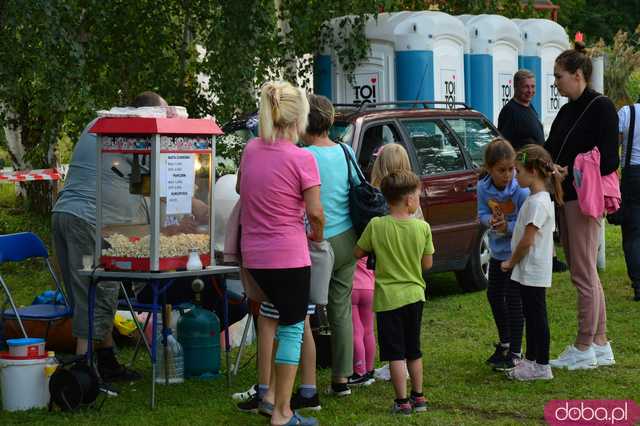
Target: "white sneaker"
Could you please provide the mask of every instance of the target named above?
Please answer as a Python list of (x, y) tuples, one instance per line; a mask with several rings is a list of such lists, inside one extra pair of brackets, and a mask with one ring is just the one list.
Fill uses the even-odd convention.
[(522, 375), (525, 371), (532, 370), (535, 363), (526, 359), (522, 359), (516, 364), (514, 368), (505, 371), (505, 375), (510, 379), (518, 379), (518, 377)]
[(598, 364), (596, 359), (596, 355), (593, 347), (589, 347), (586, 351), (580, 351), (573, 345), (569, 345), (559, 356), (557, 359), (550, 360), (551, 367), (558, 368), (567, 368), (568, 370), (585, 369), (591, 369), (596, 368)]
[(610, 366), (615, 364), (615, 359), (611, 347), (610, 342), (608, 342), (604, 345), (598, 345), (593, 342), (592, 347), (595, 353), (597, 364), (599, 366)]
[(536, 378), (533, 380), (550, 380), (554, 378), (551, 367), (549, 364), (544, 365), (536, 363), (534, 363), (534, 368), (536, 372)]
[(531, 361), (524, 360), (517, 365), (514, 369), (507, 373), (508, 378), (522, 381), (545, 380), (549, 380), (553, 379), (553, 375), (549, 365), (541, 365)]
[(383, 366), (374, 370), (374, 377), (376, 380), (389, 381), (391, 380), (390, 373), (389, 364), (384, 364)]
[[(390, 368), (389, 363), (385, 364), (381, 367), (374, 370), (374, 379), (384, 381), (391, 381)], [(409, 379), (409, 376), (410, 378), (408, 371), (405, 366), (406, 378)]]
[(256, 384), (257, 385), (252, 385), (249, 389), (243, 392), (240, 392), (232, 394), (232, 399), (236, 401), (245, 401), (249, 400), (257, 393), (257, 389), (258, 385)]

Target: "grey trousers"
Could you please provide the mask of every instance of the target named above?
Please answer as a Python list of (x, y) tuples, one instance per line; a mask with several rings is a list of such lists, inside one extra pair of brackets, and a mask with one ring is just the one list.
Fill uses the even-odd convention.
[(343, 233), (327, 239), (332, 247), (335, 257), (333, 272), (330, 280), (327, 309), (328, 319), (331, 329), (332, 369), (332, 378), (345, 378), (351, 376), (353, 372), (353, 330), (351, 296), (356, 260), (353, 254), (353, 250), (357, 240), (354, 230), (351, 229)]
[[(88, 339), (88, 302), (89, 278), (80, 276), (78, 272), (82, 267), (82, 256), (93, 254), (95, 247), (95, 227), (78, 217), (67, 213), (54, 212), (52, 216), (53, 241), (65, 288), (73, 309), (72, 332), (76, 338)], [(96, 291), (96, 301), (94, 313), (94, 323), (93, 338), (97, 341), (103, 341), (112, 330), (114, 317), (116, 311), (119, 288), (119, 282), (101, 282)]]

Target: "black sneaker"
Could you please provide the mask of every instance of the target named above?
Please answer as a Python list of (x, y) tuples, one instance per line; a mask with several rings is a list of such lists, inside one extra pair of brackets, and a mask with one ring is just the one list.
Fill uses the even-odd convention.
[(347, 383), (331, 383), (331, 385), (329, 389), (329, 393), (332, 395), (339, 396), (347, 396), (351, 394), (351, 391), (347, 385)]
[(375, 369), (372, 370), (367, 372), (366, 375), (366, 376), (375, 381)]
[(495, 350), (493, 354), (486, 360), (486, 364), (494, 365), (498, 363), (503, 362), (508, 357), (509, 353), (509, 347), (504, 347), (498, 342), (495, 346)]
[(301, 395), (299, 388), (293, 395), (290, 402), (290, 406), (292, 410), (299, 410), (306, 409), (310, 410), (317, 411), (321, 410), (321, 407), (318, 392), (315, 393), (313, 397), (307, 398)]
[(236, 405), (239, 410), (243, 412), (250, 413), (258, 413), (258, 409), (260, 405), (261, 399), (256, 392), (250, 399), (243, 401), (237, 403)]
[(350, 386), (367, 386), (372, 384), (375, 380), (374, 378), (369, 376), (367, 372), (363, 375), (358, 375), (357, 373), (353, 373), (353, 375), (348, 378), (347, 381), (347, 385)]
[(557, 273), (559, 273), (564, 272), (568, 270), (568, 265), (564, 262), (560, 261), (557, 257), (553, 257), (552, 266), (552, 272)]
[(510, 352), (505, 358), (493, 364), (493, 369), (496, 371), (509, 371), (515, 368), (517, 364), (521, 361), (521, 358), (517, 355), (511, 352)]

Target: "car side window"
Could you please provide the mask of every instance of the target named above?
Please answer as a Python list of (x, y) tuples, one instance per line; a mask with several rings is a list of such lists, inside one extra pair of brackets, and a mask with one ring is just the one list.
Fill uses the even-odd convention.
[(445, 119), (446, 122), (456, 134), (469, 154), (475, 166), (479, 167), (483, 162), (485, 148), (498, 134), (488, 123), (481, 119), (473, 119), (457, 118), (455, 119)]
[(405, 120), (403, 122), (411, 141), (414, 146), (418, 162), (419, 170), (421, 176), (425, 176), (458, 171), (466, 169), (464, 158), (459, 146), (451, 136), (443, 131), (440, 124), (435, 120)]
[(362, 138), (362, 143), (358, 157), (358, 161), (361, 169), (365, 174), (368, 177), (374, 161), (375, 160), (374, 155), (381, 146), (392, 143), (403, 143), (399, 132), (395, 125), (391, 123), (387, 123), (385, 124), (371, 126), (366, 129)]

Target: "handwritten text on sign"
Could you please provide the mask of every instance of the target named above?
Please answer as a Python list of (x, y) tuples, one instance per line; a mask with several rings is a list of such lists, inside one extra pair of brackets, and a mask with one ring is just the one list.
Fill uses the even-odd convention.
[[(166, 196), (167, 203), (166, 210), (167, 215), (176, 214), (191, 214), (191, 201), (194, 192), (195, 166), (195, 154), (162, 154), (160, 180), (161, 178), (161, 196)], [(164, 167), (166, 172), (161, 171)]]

